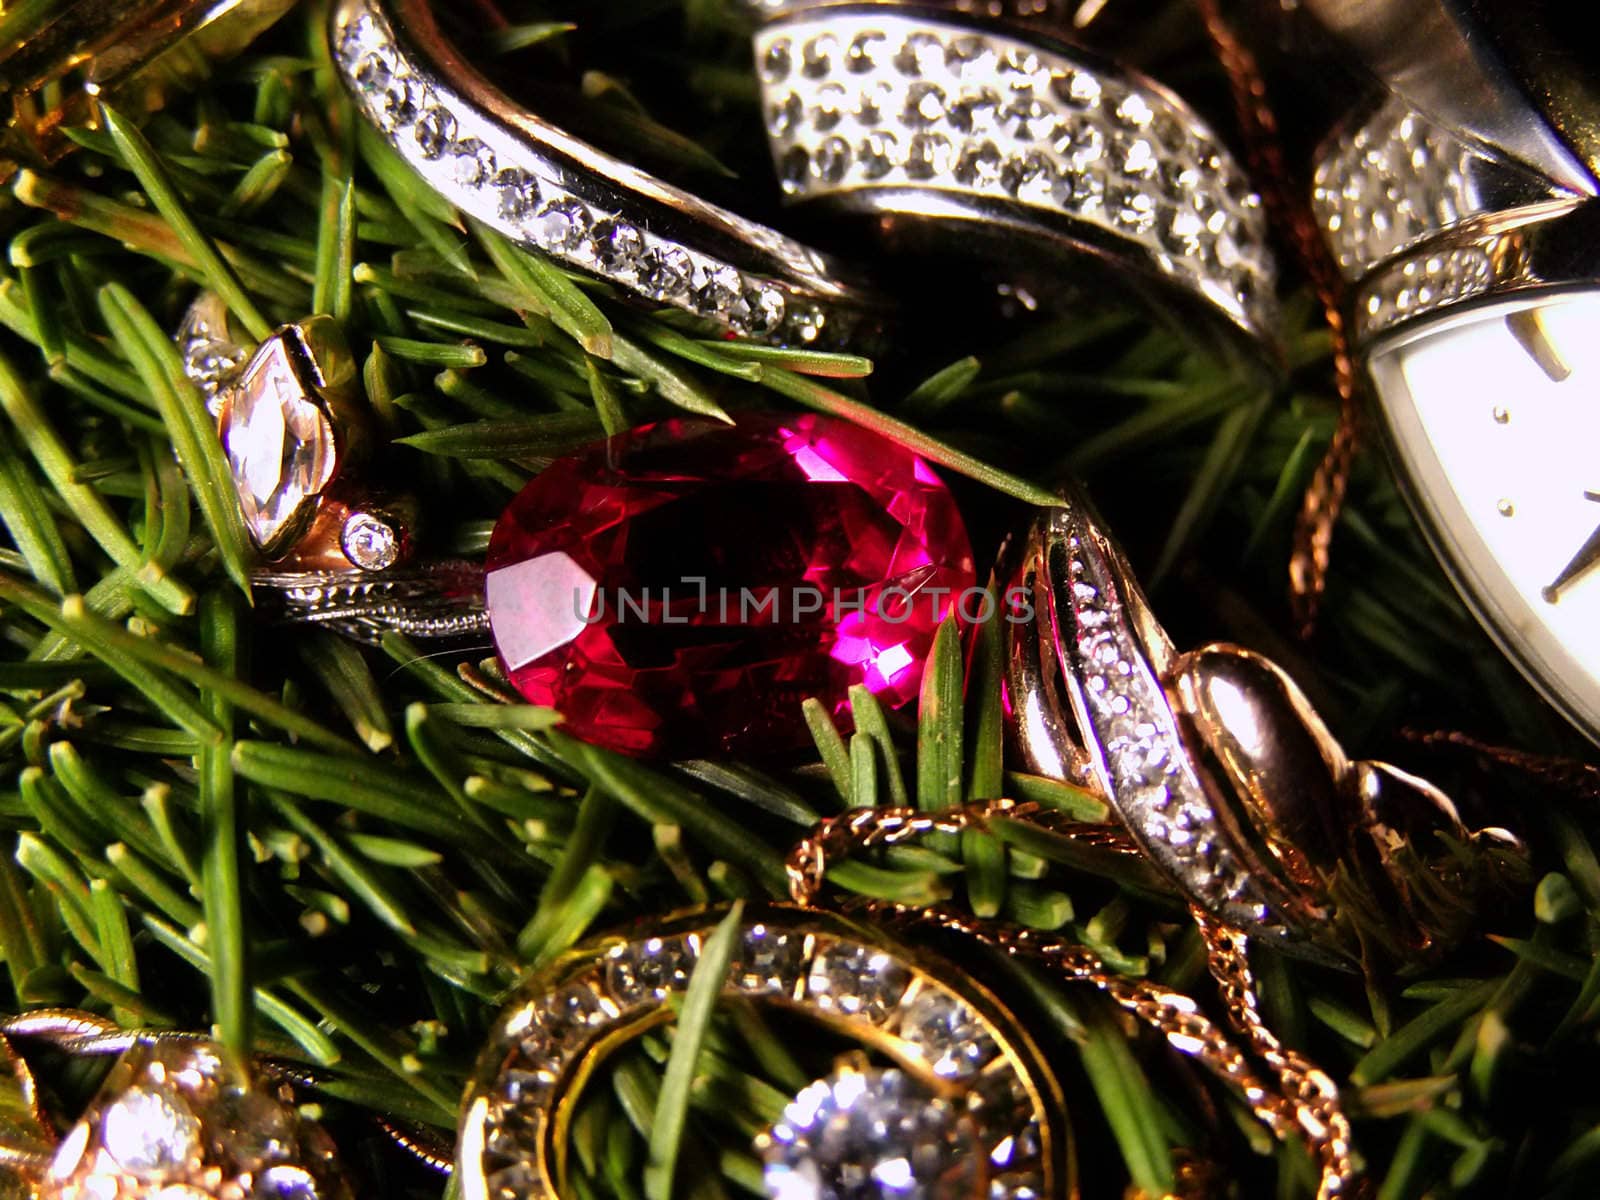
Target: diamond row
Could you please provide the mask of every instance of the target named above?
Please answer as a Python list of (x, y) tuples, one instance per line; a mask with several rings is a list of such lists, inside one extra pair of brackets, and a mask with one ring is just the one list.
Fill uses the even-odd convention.
[(757, 54), (770, 137), (783, 188), (792, 197), (816, 197), (855, 188), (916, 185), (1001, 197), (1069, 215), (1132, 240), (1146, 250), (1159, 268), (1253, 327), (1266, 328), (1273, 314), (1275, 276), (1260, 199), (1226, 149), (1186, 107), (1156, 87), (1101, 72), (1014, 39), (892, 14), (830, 12), (780, 24), (757, 35)]
[(1479, 156), (1455, 136), (1425, 121), (1401, 98), (1395, 95), (1356, 131), (1338, 139), (1317, 167), (1313, 180), (1313, 208), (1344, 274), (1355, 280), (1376, 264), (1430, 234), (1470, 216), (1476, 209), (1468, 182), (1470, 163)]
[(560, 173), (516, 137), (436, 81), (425, 79), (399, 50), (387, 21), (364, 4), (338, 35), (336, 57), (362, 111), (415, 171), (450, 203), (510, 237), (651, 300), (678, 307), (751, 336), (802, 344), (836, 341), (845, 331), (827, 328), (835, 316), (772, 279), (742, 271), (724, 261), (655, 234), (617, 212), (584, 200), (562, 185)]
[(1279, 923), (1253, 874), (1233, 853), (1189, 759), (1167, 696), (1141, 651), (1120, 598), (1110, 561), (1080, 523), (1075, 523), (1065, 542), (1069, 551), (1071, 631), (1062, 630), (1063, 643), (1071, 647), (1073, 671), (1109, 776), (1109, 791), (1126, 824), (1211, 908), (1228, 910), (1249, 929), (1276, 929)]
[[(995, 1200), (1020, 1200), (1037, 1192), (1037, 1162), (1013, 1151), (1013, 1146), (1038, 1146), (1038, 1124), (1020, 1077), (1005, 1063), (984, 1019), (956, 995), (883, 949), (822, 934), (804, 934), (755, 923), (743, 931), (724, 989), (749, 998), (777, 1000), (870, 1026), (890, 1035), (937, 1076), (959, 1082), (983, 1077), (986, 1096), (1001, 1079), (1018, 1112), (1008, 1127), (996, 1128), (990, 1154), (1005, 1156), (1006, 1190), (994, 1192)], [(686, 989), (702, 948), (701, 932), (618, 943), (602, 959), (556, 989), (531, 998), (505, 1025), (510, 1050), (490, 1095), (484, 1134), (484, 1172), (490, 1196), (503, 1200), (542, 1200), (545, 1192), (532, 1163), (564, 1073), (587, 1049), (622, 1022)]]
[(1359, 338), (1364, 339), (1375, 336), (1403, 321), (1480, 296), (1496, 285), (1496, 274), (1490, 249), (1472, 243), (1433, 253), (1416, 254), (1390, 266), (1363, 287), (1358, 300)]

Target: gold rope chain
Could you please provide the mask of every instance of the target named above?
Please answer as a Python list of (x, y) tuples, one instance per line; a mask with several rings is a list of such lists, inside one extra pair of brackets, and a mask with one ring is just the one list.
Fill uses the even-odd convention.
[[(1281, 1141), (1298, 1135), (1320, 1169), (1319, 1200), (1353, 1196), (1356, 1178), (1349, 1125), (1334, 1080), (1279, 1041), (1261, 1019), (1243, 933), (1220, 926), (1196, 911), (1214, 975), (1220, 986), (1233, 1024), (1277, 1083), (1276, 1088), (1265, 1082), (1249, 1056), (1187, 996), (1145, 980), (1117, 975), (1092, 950), (1053, 934), (995, 921), (983, 921), (945, 907), (918, 908), (885, 901), (868, 901), (859, 906), (874, 917), (902, 926), (928, 925), (962, 934), (1013, 957), (1032, 960), (1067, 978), (1091, 984), (1140, 1021), (1160, 1032), (1175, 1049), (1196, 1059), (1238, 1092), (1261, 1122)], [(797, 905), (816, 906), (831, 860), (935, 833), (955, 834), (981, 829), (992, 816), (1023, 818), (1048, 826), (1061, 824), (1060, 816), (1031, 803), (998, 800), (935, 813), (905, 808), (862, 809), (825, 820), (793, 849), (786, 863), (791, 897)]]

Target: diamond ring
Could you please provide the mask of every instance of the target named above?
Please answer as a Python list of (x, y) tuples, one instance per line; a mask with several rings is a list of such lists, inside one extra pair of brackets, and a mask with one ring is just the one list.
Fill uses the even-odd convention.
[(1068, 23), (1042, 20), (996, 23), (960, 10), (992, 6), (951, 4), (944, 13), (888, 3), (751, 2), (768, 17), (755, 36), (755, 52), (772, 152), (788, 200), (873, 219), (876, 231), (910, 251), (947, 253), (952, 239), (982, 256), (1003, 282), (1038, 296), (1109, 282), (1115, 290), (1131, 290), (1180, 324), (1256, 349), (1275, 342), (1275, 273), (1260, 199), (1225, 145), (1188, 105), (1160, 84), (1049, 35)]
[[(1071, 1154), (1060, 1088), (1023, 1022), (973, 974), (938, 955), (837, 915), (778, 906), (750, 906), (741, 918), (720, 995), (790, 1014), (839, 1034), (874, 1053), (875, 1063), (855, 1055), (800, 1091), (755, 1142), (769, 1196), (860, 1194), (847, 1181), (873, 1180), (870, 1195), (984, 1195), (1008, 1200), (1073, 1194)], [(491, 1032), (466, 1096), (457, 1147), (456, 1177), (464, 1200), (542, 1200), (566, 1193), (568, 1127), (583, 1088), (605, 1058), (623, 1044), (670, 1020), (725, 912), (703, 911), (668, 919), (639, 934), (622, 933), (587, 944), (524, 984)]]
[(740, 334), (786, 344), (844, 347), (871, 341), (881, 321), (877, 304), (839, 263), (775, 231), (728, 212), (610, 156), (521, 107), (482, 78), (443, 37), (428, 0), (343, 0), (333, 7), (333, 57), (362, 114), (427, 185), (463, 213), (567, 266), (602, 279), (641, 300), (679, 308)]
[(1012, 736), (1030, 770), (1085, 785), (1105, 795), (1133, 842), (1175, 882), (1199, 913), (1222, 926), (1324, 961), (1353, 967), (1380, 951), (1400, 963), (1457, 941), (1473, 927), (1477, 900), (1492, 893), (1521, 863), (1522, 844), (1502, 829), (1468, 830), (1448, 797), (1430, 783), (1385, 763), (1350, 760), (1291, 677), (1269, 659), (1236, 645), (1218, 643), (1179, 653), (1154, 617), (1123, 555), (1080, 494), (1068, 491), (1061, 506), (1042, 515), (1008, 555), (1011, 587), (1030, 599), (1039, 620), (1009, 624), (1007, 683)]

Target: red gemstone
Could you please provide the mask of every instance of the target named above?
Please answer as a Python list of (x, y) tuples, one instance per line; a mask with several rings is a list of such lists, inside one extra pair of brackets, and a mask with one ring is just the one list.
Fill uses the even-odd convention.
[(765, 414), (742, 417), (734, 427), (701, 419), (670, 420), (621, 434), (553, 464), (514, 498), (496, 525), (487, 554), (487, 609), (498, 653), (514, 685), (529, 702), (559, 710), (570, 733), (594, 743), (636, 755), (761, 755), (799, 747), (807, 741), (801, 701), (815, 696), (837, 714), (852, 684), (862, 683), (892, 707), (913, 699), (937, 627), (976, 582), (965, 526), (948, 490), (923, 460), (874, 434), (826, 416)]

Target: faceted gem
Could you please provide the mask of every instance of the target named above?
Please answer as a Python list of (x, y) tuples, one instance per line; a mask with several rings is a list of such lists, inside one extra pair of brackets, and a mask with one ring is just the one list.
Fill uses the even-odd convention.
[(800, 706), (810, 696), (841, 714), (851, 685), (861, 683), (892, 707), (914, 698), (937, 625), (975, 581), (971, 548), (951, 495), (924, 461), (873, 434), (829, 417), (766, 414), (743, 417), (734, 427), (699, 419), (673, 420), (629, 432), (556, 463), (528, 485), (501, 515), (487, 552), (486, 600), (491, 629), (508, 677), (528, 701), (561, 711), (569, 733), (633, 755), (761, 754), (797, 748), (808, 740)]
[(899, 1070), (843, 1071), (805, 1087), (786, 1107), (782, 1116), (757, 1143), (764, 1161), (763, 1183), (771, 1200), (951, 1200), (976, 1194), (976, 1164), (971, 1130), (951, 1102), (937, 1097)]
[(238, 492), (245, 524), (257, 545), (269, 553), (278, 548), (305, 515), (307, 503), (319, 495), (334, 476), (338, 457), (335, 433), (329, 415), (301, 379), (291, 358), (285, 335), (275, 335), (262, 344), (237, 383), (225, 393), (219, 422), (220, 432)]

